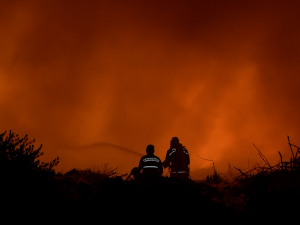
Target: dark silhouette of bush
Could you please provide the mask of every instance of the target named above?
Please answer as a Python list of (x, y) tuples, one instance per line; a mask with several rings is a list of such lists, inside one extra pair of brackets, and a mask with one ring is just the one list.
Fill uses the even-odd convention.
[(41, 177), (48, 178), (54, 175), (54, 171), (53, 167), (59, 163), (59, 159), (58, 157), (53, 160), (49, 163), (41, 162), (38, 158), (44, 154), (41, 152), (42, 144), (38, 149), (34, 149), (34, 144), (35, 140), (28, 141), (28, 135), (22, 138), (10, 131), (8, 135), (6, 135), (6, 131), (0, 135), (0, 174), (2, 178), (11, 179), (17, 179), (15, 178), (24, 179)]
[(0, 190), (0, 199), (2, 206), (2, 213), (8, 216), (13, 220), (15, 218), (22, 218), (23, 221), (27, 219), (32, 222), (32, 217), (42, 216), (46, 214), (57, 201), (55, 188), (51, 179), (55, 174), (53, 167), (59, 163), (59, 159), (58, 157), (48, 163), (42, 162), (38, 158), (44, 154), (41, 152), (42, 144), (39, 148), (35, 149), (33, 144), (36, 140), (29, 141), (27, 135), (22, 138), (10, 131), (7, 135), (6, 131), (0, 135), (0, 177), (1, 181)]
[[(260, 156), (265, 163), (262, 167), (257, 163), (254, 168), (245, 172), (240, 169), (234, 168), (240, 172), (240, 175), (235, 178), (234, 182), (239, 188), (242, 193), (249, 199), (245, 207), (253, 212), (257, 212), (262, 217), (270, 217), (275, 214), (285, 216), (289, 214), (292, 215), (299, 211), (300, 193), (299, 191), (300, 187), (300, 148), (290, 143), (289, 136), (288, 141), (292, 155), (289, 161), (284, 161), (280, 152), (278, 152), (280, 157), (280, 162), (272, 166), (267, 159), (258, 148), (254, 145), (258, 151)], [(296, 147), (296, 152), (292, 149)], [(275, 219), (281, 219), (279, 217)]]
[(219, 173), (214, 169), (214, 173), (211, 175), (207, 175), (206, 179), (204, 180), (208, 183), (213, 184), (217, 184), (223, 181), (223, 179)]

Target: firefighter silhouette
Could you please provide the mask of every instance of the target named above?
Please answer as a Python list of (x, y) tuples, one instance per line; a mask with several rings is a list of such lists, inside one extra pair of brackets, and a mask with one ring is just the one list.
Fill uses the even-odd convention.
[(157, 178), (161, 176), (163, 172), (163, 167), (160, 158), (154, 155), (154, 146), (152, 145), (148, 145), (146, 149), (146, 153), (148, 153), (140, 159), (138, 170), (141, 171), (142, 171), (142, 176), (144, 179), (148, 179)]
[(180, 179), (184, 179), (189, 178), (189, 172), (190, 159), (188, 151), (179, 141), (178, 137), (173, 137), (171, 140), (170, 145), (170, 149), (167, 151), (165, 160), (163, 163), (163, 167), (165, 168), (169, 168), (170, 170), (170, 177), (175, 177)]

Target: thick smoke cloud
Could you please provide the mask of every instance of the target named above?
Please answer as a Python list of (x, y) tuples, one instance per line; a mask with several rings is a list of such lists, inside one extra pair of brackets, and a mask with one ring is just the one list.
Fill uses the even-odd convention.
[(262, 163), (252, 143), (262, 151), (271, 163), (279, 161), (278, 150), (287, 160), (291, 155), (285, 136), (290, 135), (292, 143), (300, 145), (299, 108), (298, 100), (300, 45), (298, 2), (273, 3), (229, 1), (200, 2), (196, 1), (84, 1), (33, 1), (25, 3), (20, 1), (0, 1), (0, 100), (1, 130), (10, 130), (36, 139), (38, 144), (43, 143), (44, 161), (60, 155), (61, 161), (57, 171), (103, 165), (107, 163), (113, 167), (118, 167), (120, 173), (125, 173), (138, 164), (140, 154), (144, 154), (147, 144), (154, 144), (157, 155), (163, 160), (171, 138), (177, 135), (190, 152), (192, 179), (202, 179), (212, 167), (211, 162), (202, 160), (196, 155), (214, 160), (219, 172), (226, 172), (228, 163), (245, 170), (256, 162)]

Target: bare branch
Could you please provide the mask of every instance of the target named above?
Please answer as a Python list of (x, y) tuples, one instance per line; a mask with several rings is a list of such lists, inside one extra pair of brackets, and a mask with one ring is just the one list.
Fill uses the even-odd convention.
[(213, 165), (214, 169), (215, 168), (214, 161), (209, 159), (205, 159), (201, 157), (198, 155), (197, 156), (203, 160), (212, 161)]
[(293, 162), (295, 158), (294, 153), (292, 148), (292, 144), (290, 143), (289, 136), (287, 136), (288, 140), (288, 143), (290, 147), (290, 149), (292, 153), (292, 160)]
[(255, 145), (253, 142), (254, 147), (258, 150), (260, 156), (267, 165), (271, 168), (271, 166), (267, 159), (262, 153)]
[(293, 147), (297, 148), (296, 155), (295, 154), (295, 159), (297, 159), (297, 156), (300, 150), (300, 148), (297, 146), (292, 144)]
[[(233, 167), (237, 170), (243, 175), (248, 177), (246, 173), (248, 172), (244, 173), (244, 172), (242, 172), (239, 168)], [(248, 171), (249, 172), (249, 171)]]
[(278, 152), (280, 156), (281, 162), (281, 168), (283, 171), (283, 165), (282, 156), (279, 150)]
[(108, 177), (113, 175), (117, 173), (117, 172), (114, 171), (119, 168), (117, 166), (116, 168), (110, 171), (108, 171), (110, 172), (105, 175), (108, 176)]

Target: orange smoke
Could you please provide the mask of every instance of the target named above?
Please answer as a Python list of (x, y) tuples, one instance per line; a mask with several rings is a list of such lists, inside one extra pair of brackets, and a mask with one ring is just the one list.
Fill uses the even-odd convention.
[[(84, 168), (107, 164), (118, 168), (120, 173), (129, 172), (132, 167), (137, 166), (140, 155), (144, 154), (147, 144), (153, 144), (157, 155), (163, 160), (172, 137), (176, 135), (191, 153), (192, 179), (203, 179), (212, 167), (211, 162), (202, 160), (196, 155), (214, 160), (218, 171), (225, 172), (229, 163), (242, 169), (250, 167), (256, 162), (262, 163), (252, 142), (262, 151), (272, 164), (280, 160), (277, 151), (281, 151), (284, 157), (290, 158), (286, 135), (290, 135), (292, 143), (300, 145), (298, 89), (300, 83), (299, 72), (300, 47), (298, 23), (299, 19), (298, 2), (266, 4), (260, 1), (248, 3), (236, 1), (230, 3), (222, 1), (212, 3), (165, 1), (100, 2), (96, 1), (81, 2), (67, 1), (34, 1), (26, 3), (8, 1), (0, 4), (0, 100), (1, 130), (10, 130), (43, 143), (46, 161), (58, 156), (61, 160), (57, 170), (65, 172), (75, 167)], [(98, 145), (94, 143), (110, 143), (107, 145)], [(135, 154), (124, 149), (132, 150)]]

